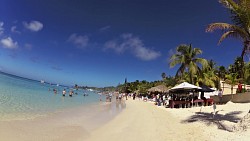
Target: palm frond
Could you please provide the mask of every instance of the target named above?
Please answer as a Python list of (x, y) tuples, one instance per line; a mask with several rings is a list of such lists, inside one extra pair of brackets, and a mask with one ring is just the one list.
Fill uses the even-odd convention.
[(239, 7), (237, 3), (234, 2), (236, 1), (230, 0), (219, 0), (219, 2), (223, 4), (226, 8), (228, 8), (232, 10), (238, 9)]
[(231, 31), (227, 31), (229, 32), (225, 32), (221, 37), (218, 42), (218, 44), (222, 44), (220, 43), (225, 39), (230, 37), (233, 38), (239, 39), (243, 41), (244, 41), (246, 37), (243, 35), (239, 33), (241, 32)]
[(212, 32), (218, 29), (223, 30), (223, 31), (226, 30), (234, 30), (240, 28), (235, 25), (233, 25), (226, 23), (212, 23), (208, 25), (206, 29), (206, 32)]

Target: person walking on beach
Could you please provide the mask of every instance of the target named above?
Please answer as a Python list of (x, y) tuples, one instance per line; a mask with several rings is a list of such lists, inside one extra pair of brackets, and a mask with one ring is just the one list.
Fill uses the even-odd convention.
[(135, 100), (136, 94), (135, 92), (133, 95), (133, 100)]
[(222, 104), (222, 97), (223, 93), (222, 89), (219, 89), (218, 94), (219, 100), (219, 104)]

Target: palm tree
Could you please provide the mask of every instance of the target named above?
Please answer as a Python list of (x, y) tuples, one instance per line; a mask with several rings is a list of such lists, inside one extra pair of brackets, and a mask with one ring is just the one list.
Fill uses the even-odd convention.
[[(206, 30), (208, 32), (212, 32), (215, 30), (219, 29), (223, 31), (224, 32), (221, 37), (218, 43), (219, 44), (225, 39), (231, 37), (236, 38), (241, 40), (243, 44), (243, 47), (241, 55), (241, 59), (244, 60), (244, 56), (250, 49), (249, 42), (250, 44), (250, 1), (248, 0), (219, 0), (220, 3), (230, 10), (233, 24), (225, 23), (213, 23), (208, 26)], [(242, 72), (241, 78), (243, 78), (244, 77)], [(242, 62), (242, 67), (244, 64), (244, 62)]]
[(215, 67), (216, 63), (212, 60), (210, 60), (208, 61), (208, 65), (207, 67), (203, 67), (201, 71), (197, 76), (197, 83), (198, 85), (201, 81), (203, 85), (204, 83), (205, 85), (213, 87), (218, 86), (219, 77), (216, 75), (216, 71)]
[(231, 85), (231, 93), (233, 99), (233, 88), (236, 84), (237, 86), (238, 81), (237, 76), (239, 75), (236, 73), (231, 73), (227, 75), (226, 76), (226, 82)]
[(249, 84), (250, 76), (250, 62), (246, 63), (244, 66), (244, 70), (243, 68), (244, 72), (243, 71), (244, 74), (244, 78), (242, 80), (244, 84), (244, 90), (247, 83), (248, 84)]
[(218, 76), (220, 79), (225, 80), (225, 76), (227, 72), (226, 68), (223, 66), (219, 66), (218, 71)]
[(192, 48), (192, 44), (188, 45), (184, 44), (179, 46), (176, 48), (177, 53), (171, 56), (170, 61), (171, 59), (170, 66), (171, 67), (173, 67), (177, 65), (180, 65), (180, 67), (177, 71), (176, 76), (180, 76), (182, 80), (184, 73), (184, 72), (188, 72), (189, 76), (190, 83), (194, 84), (194, 76), (201, 70), (198, 64), (198, 63), (202, 65), (204, 67), (206, 67), (208, 63), (206, 59), (196, 57), (201, 54), (202, 54), (202, 50), (198, 48)]
[(162, 72), (164, 73), (161, 74), (162, 80), (166, 79), (166, 73)]
[(238, 78), (239, 77), (243, 79), (244, 73), (243, 75), (244, 71), (244, 62), (241, 57), (236, 57), (236, 58), (233, 65), (234, 65), (235, 69), (235, 70), (238, 74)]

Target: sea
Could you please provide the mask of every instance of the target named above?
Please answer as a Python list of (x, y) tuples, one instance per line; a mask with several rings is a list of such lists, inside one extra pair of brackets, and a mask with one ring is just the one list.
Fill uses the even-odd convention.
[[(69, 109), (82, 106), (87, 106), (100, 103), (100, 96), (95, 91), (91, 91), (80, 89), (76, 90), (66, 86), (55, 85), (47, 83), (41, 83), (40, 81), (34, 80), (29, 79), (13, 75), (0, 72), (0, 121), (19, 120), (33, 119), (38, 117), (42, 117), (46, 116), (50, 114), (60, 112)], [(67, 94), (64, 98), (62, 95), (62, 90), (66, 88)], [(75, 94), (71, 97), (69, 97), (69, 90), (73, 90)], [(57, 93), (54, 93), (53, 89), (57, 89)]]

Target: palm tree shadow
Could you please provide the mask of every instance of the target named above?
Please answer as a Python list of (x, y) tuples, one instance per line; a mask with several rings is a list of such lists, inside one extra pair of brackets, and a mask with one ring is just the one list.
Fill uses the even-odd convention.
[(217, 125), (218, 129), (219, 129), (231, 132), (233, 131), (231, 127), (229, 127), (222, 123), (222, 121), (227, 121), (235, 123), (237, 123), (240, 119), (237, 115), (242, 113), (242, 111), (238, 111), (230, 112), (224, 115), (218, 113), (220, 112), (218, 111), (217, 110), (215, 114), (211, 113), (197, 112), (196, 113), (185, 120), (182, 121), (182, 123), (188, 123), (199, 122), (203, 122), (208, 126), (213, 125), (211, 124)]

